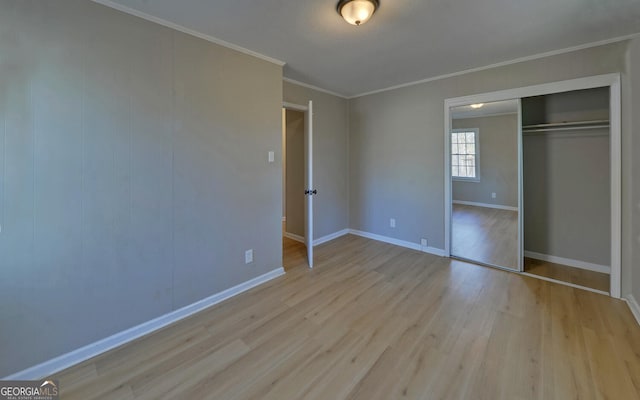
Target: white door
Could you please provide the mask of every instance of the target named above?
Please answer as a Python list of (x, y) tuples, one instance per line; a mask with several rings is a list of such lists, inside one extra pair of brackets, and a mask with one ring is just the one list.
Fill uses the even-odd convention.
[(311, 269), (313, 266), (313, 196), (317, 193), (313, 186), (313, 114), (312, 101), (309, 101), (306, 116), (305, 143), (305, 243), (307, 250), (308, 265)]

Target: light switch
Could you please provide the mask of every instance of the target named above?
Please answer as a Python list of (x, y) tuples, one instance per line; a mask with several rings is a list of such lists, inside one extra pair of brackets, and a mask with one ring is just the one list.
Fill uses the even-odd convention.
[(268, 154), (268, 161), (269, 163), (273, 163), (275, 160), (275, 155), (274, 151), (269, 151)]

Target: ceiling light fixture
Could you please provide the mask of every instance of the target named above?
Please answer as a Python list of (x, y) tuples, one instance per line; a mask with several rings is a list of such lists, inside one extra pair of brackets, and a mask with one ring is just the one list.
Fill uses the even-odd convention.
[(379, 6), (378, 0), (340, 0), (337, 5), (337, 12), (350, 24), (359, 26), (367, 22), (375, 12)]
[(484, 106), (484, 103), (478, 103), (476, 104), (471, 104), (471, 108), (476, 109), (478, 109)]

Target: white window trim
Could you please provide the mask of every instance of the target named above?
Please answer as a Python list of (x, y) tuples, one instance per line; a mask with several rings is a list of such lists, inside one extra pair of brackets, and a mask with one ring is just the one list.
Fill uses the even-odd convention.
[[(476, 177), (455, 177), (451, 174), (451, 179), (455, 181), (466, 182), (470, 182), (479, 183), (481, 178), (480, 171), (480, 147), (479, 128), (465, 128), (461, 129), (452, 129), (448, 139), (451, 144), (452, 134), (455, 133), (464, 132), (468, 132), (472, 131), (475, 133), (476, 161), (475, 167), (476, 171)], [(450, 170), (452, 170), (452, 166), (450, 161)], [(452, 159), (452, 154), (450, 154), (450, 160)]]

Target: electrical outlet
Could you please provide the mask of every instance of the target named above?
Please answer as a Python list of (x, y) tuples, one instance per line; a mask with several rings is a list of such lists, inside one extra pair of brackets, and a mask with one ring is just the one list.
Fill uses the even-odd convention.
[(421, 246), (424, 248), (428, 247), (428, 243), (427, 239), (423, 238), (421, 240)]
[(275, 155), (274, 151), (269, 151), (268, 154), (268, 161), (269, 163), (273, 163), (275, 160)]
[(395, 218), (391, 218), (389, 224), (389, 225), (391, 228), (395, 228), (396, 226), (396, 222)]
[(245, 264), (249, 264), (253, 262), (253, 251), (254, 250), (250, 249), (246, 251), (245, 252)]
[(496, 194), (494, 191), (491, 195), (492, 199), (495, 199), (496, 198)]

